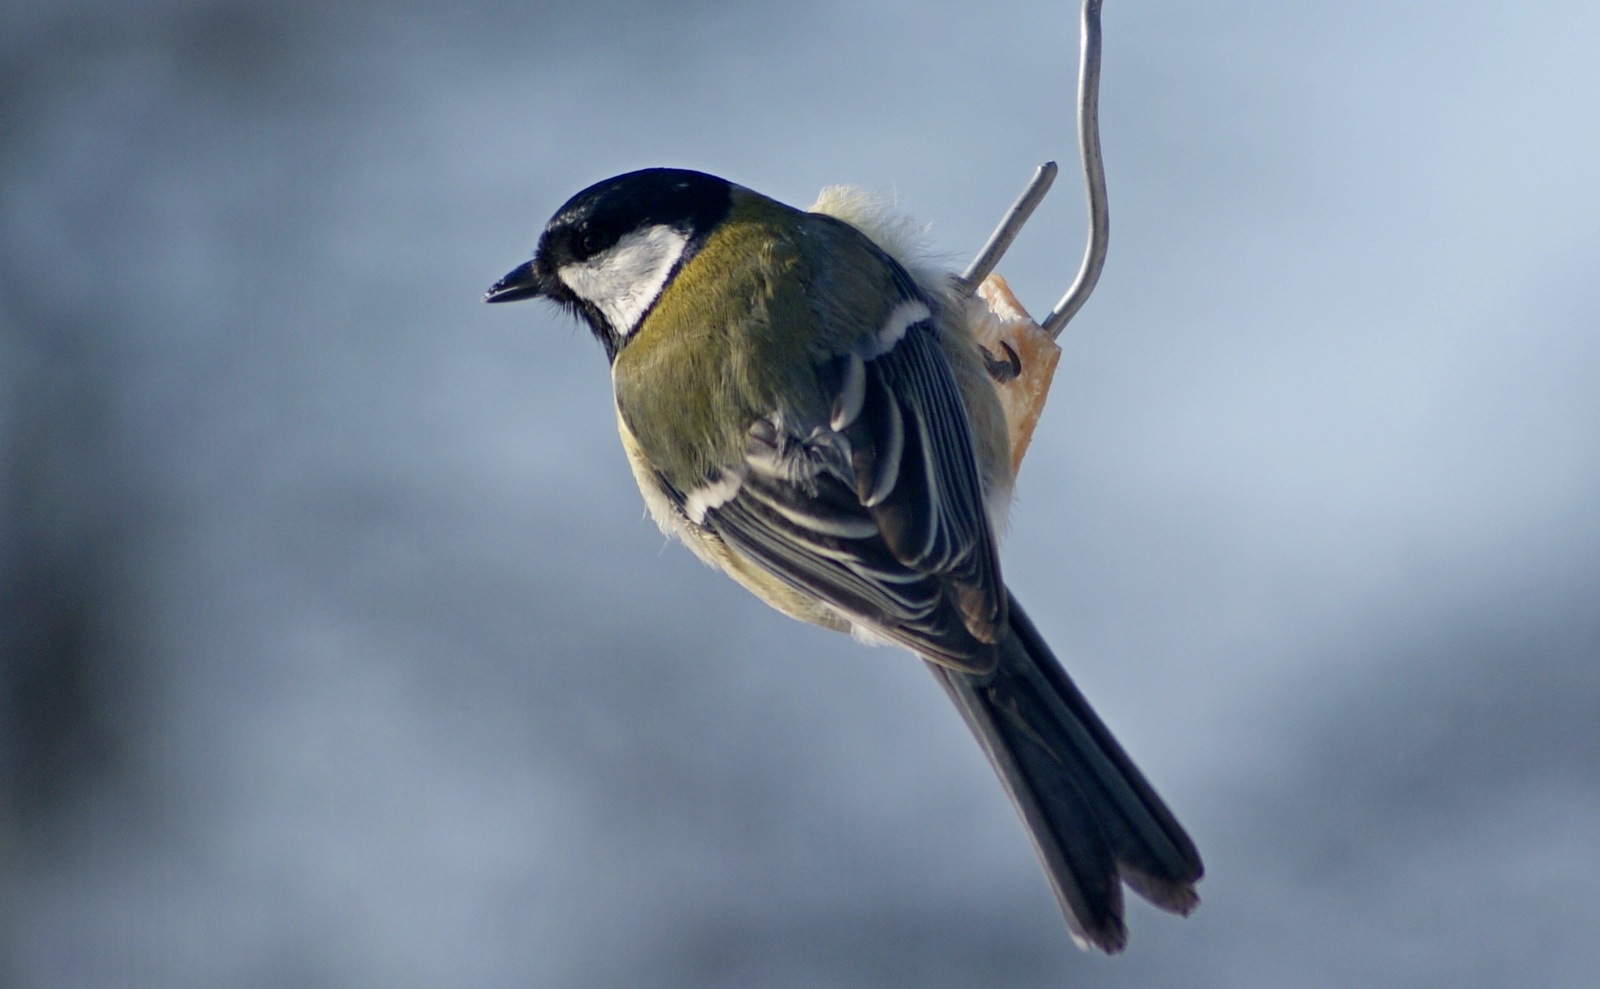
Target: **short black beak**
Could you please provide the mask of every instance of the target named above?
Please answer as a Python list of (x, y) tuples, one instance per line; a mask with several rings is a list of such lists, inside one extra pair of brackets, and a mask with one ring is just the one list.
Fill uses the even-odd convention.
[(484, 301), (490, 303), (508, 302), (538, 297), (545, 294), (544, 280), (535, 268), (534, 262), (530, 260), (514, 269), (496, 282), (485, 294)]

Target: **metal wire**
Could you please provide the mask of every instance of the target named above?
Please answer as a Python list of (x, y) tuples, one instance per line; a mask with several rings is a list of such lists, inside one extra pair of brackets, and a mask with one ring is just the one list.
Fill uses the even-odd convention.
[[(1072, 285), (1040, 325), (1055, 338), (1059, 336), (1067, 324), (1088, 300), (1104, 267), (1109, 239), (1109, 212), (1098, 124), (1099, 81), (1101, 62), (1101, 0), (1084, 0), (1080, 16), (1080, 52), (1077, 103), (1077, 124), (1088, 211), (1088, 235), (1083, 257)], [(994, 268), (1049, 190), (1059, 171), (1053, 160), (1038, 167), (1026, 187), (1001, 220), (986, 243), (957, 281), (957, 290), (970, 296)]]
[(1102, 0), (1085, 0), (1080, 17), (1080, 65), (1077, 106), (1079, 143), (1084, 174), (1089, 222), (1088, 237), (1082, 261), (1074, 282), (1040, 326), (1057, 338), (1069, 321), (1083, 306), (1092, 292), (1104, 267), (1109, 239), (1109, 211), (1098, 125), (1098, 110), (1101, 57), (1101, 36), (1100, 15)]
[(1058, 166), (1051, 160), (1039, 166), (1028, 184), (1002, 219), (983, 247), (959, 279), (957, 288), (967, 295), (972, 294), (987, 276), (991, 273), (1035, 209), (1050, 189), (1058, 173)]

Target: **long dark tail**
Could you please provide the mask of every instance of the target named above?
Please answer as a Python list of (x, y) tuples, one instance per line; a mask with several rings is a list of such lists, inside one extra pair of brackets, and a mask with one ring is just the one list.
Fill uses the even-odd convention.
[(1125, 947), (1127, 932), (1122, 917), (1122, 881), (1159, 908), (1186, 915), (1199, 903), (1193, 884), (1204, 874), (1199, 854), (1184, 830), (1076, 688), (1015, 599), (1009, 599), (1011, 633), (1000, 645), (997, 669), (982, 677), (929, 664), (980, 742), (1027, 827), (1070, 928), (1079, 943), (1113, 953)]

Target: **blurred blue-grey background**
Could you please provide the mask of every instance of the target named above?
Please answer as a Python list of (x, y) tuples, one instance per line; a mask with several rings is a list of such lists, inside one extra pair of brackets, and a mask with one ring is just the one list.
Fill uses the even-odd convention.
[[(1067, 3), (375, 2), (22, 1), (0, 11), (0, 986), (18, 989), (333, 987), (1580, 986), (1600, 961), (1600, 60), (1600, 8), (1584, 3), (1107, 4), (1103, 119), (1114, 223), (1110, 263), (1097, 294), (1064, 337), (1066, 356), (1022, 481), (1005, 563), (1010, 580), (1097, 706), (1187, 823), (1208, 858), (1202, 910), (1183, 922), (1134, 905), (1130, 951), (1111, 960), (1073, 950), (1020, 828), (959, 720), (917, 661), (788, 622), (664, 542), (645, 519), (614, 439), (604, 359), (583, 331), (539, 306), (482, 307), (481, 290), (528, 254), (542, 219), (583, 184), (647, 163), (702, 167), (799, 205), (837, 181), (892, 194), (960, 266), (1041, 159), (1073, 159), (1074, 12)], [(1083, 205), (1067, 177), (1001, 267), (1025, 303), (1047, 309), (1076, 267)]]

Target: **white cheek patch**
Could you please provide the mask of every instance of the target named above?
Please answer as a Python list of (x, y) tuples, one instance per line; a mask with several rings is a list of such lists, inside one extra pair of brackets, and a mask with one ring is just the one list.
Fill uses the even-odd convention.
[(688, 236), (666, 225), (657, 225), (625, 235), (612, 247), (584, 261), (566, 265), (557, 270), (557, 276), (574, 294), (598, 308), (618, 334), (628, 336), (659, 295), (687, 246)]

